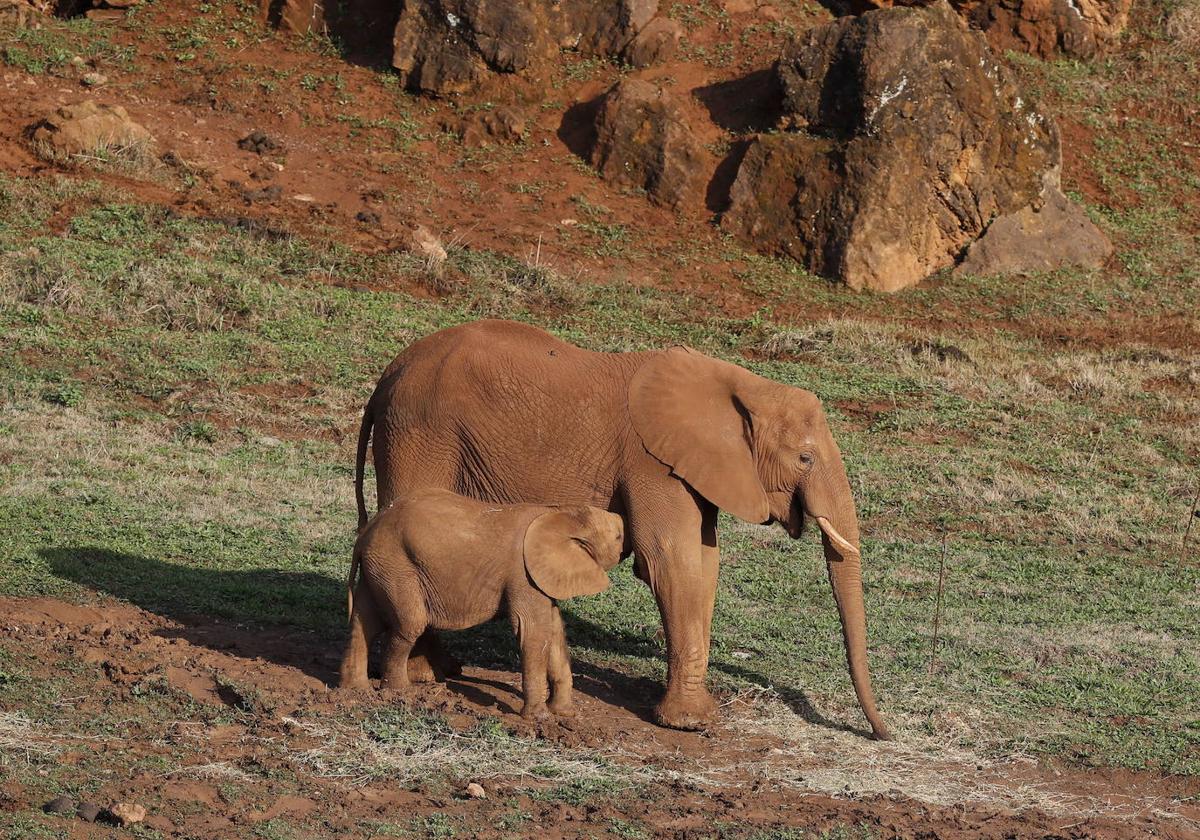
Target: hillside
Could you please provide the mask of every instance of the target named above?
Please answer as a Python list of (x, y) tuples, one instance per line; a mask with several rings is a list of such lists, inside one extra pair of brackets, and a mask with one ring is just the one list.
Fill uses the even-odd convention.
[[(10, 837), (738, 837), (1190, 837), (1200, 830), (1200, 520), (1200, 7), (1192, 1), (1135, 3), (1126, 28), (1095, 49), (1014, 40), (994, 56), (1022, 102), (1058, 125), (1062, 191), (1113, 246), (1100, 265), (970, 275), (945, 265), (895, 294), (857, 290), (725, 222), (738, 172), (753, 145), (792, 142), (798, 129), (781, 121), (776, 59), (847, 9), (800, 0), (675, 3), (656, 12), (679, 42), (640, 69), (603, 52), (607, 28), (532, 56), (524, 71), (443, 77), (465, 89), (430, 95), (431, 76), (392, 67), (398, 5), (333, 4), (313, 31), (296, 31), (296, 3), (63, 4), (59, 18), (0, 0), (0, 825)], [(451, 635), (466, 674), (408, 699), (332, 692), (345, 634), (344, 580), (354, 539), (353, 452), (361, 409), (383, 367), (409, 342), (442, 327), (486, 316), (528, 321), (590, 350), (620, 351), (686, 344), (820, 396), (847, 463), (862, 525), (873, 677), (896, 742), (864, 739), (817, 540), (721, 518), (722, 561), (709, 683), (723, 701), (720, 723), (707, 733), (672, 732), (649, 722), (665, 671), (660, 620), (650, 592), (623, 564), (606, 594), (563, 603), (582, 713), (575, 723), (530, 725), (519, 718), (517, 648), (503, 623)], [(673, 101), (679, 202), (592, 165), (600, 98), (625, 82), (647, 82)], [(152, 137), (64, 153), (47, 127), (87, 100), (120, 108)], [(149, 815), (131, 829), (41, 811), (58, 796), (99, 804), (141, 803)]]

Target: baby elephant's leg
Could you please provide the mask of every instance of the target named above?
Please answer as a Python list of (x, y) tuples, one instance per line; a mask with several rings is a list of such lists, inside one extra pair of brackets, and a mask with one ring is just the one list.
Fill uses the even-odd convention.
[(408, 665), (410, 652), (428, 626), (428, 613), (423, 595), (415, 575), (400, 575), (388, 588), (386, 606), (380, 607), (390, 631), (384, 654), (381, 687), (401, 691), (407, 690), (410, 684)]
[(524, 604), (520, 609), (510, 605), (513, 626), (517, 636), (521, 653), (523, 705), (522, 716), (528, 719), (543, 719), (549, 717), (547, 706), (549, 687), (547, 679), (548, 666), (552, 645), (552, 602), (546, 599), (541, 603)]
[(550, 711), (561, 717), (573, 717), (575, 713), (573, 701), (573, 685), (570, 660), (566, 639), (565, 629), (559, 608), (556, 603), (553, 607), (553, 616), (549, 662), (549, 679), (552, 691), (549, 707)]
[(349, 639), (340, 669), (339, 687), (345, 689), (356, 689), (369, 688), (368, 671), (368, 653), (370, 644), (382, 628), (371, 592), (365, 581), (360, 579), (355, 587)]

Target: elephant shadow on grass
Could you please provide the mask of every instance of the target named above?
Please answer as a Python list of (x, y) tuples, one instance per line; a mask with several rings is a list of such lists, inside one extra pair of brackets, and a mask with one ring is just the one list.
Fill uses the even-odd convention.
[[(347, 633), (345, 583), (320, 572), (277, 569), (226, 569), (197, 567), (96, 546), (65, 546), (39, 550), (53, 574), (171, 619), (178, 626), (156, 631), (164, 637), (177, 637), (200, 646), (248, 658), (258, 658), (298, 670), (333, 687), (337, 682), (337, 672)], [(624, 709), (645, 720), (652, 720), (652, 708), (663, 692), (660, 679), (629, 674), (585, 660), (582, 650), (654, 661), (663, 659), (662, 647), (645, 635), (603, 626), (574, 614), (564, 603), (563, 616), (572, 651), (576, 690)], [(470, 666), (519, 671), (519, 650), (508, 622), (500, 619), (468, 630), (440, 634), (448, 651)], [(860, 731), (829, 720), (816, 710), (800, 688), (774, 685), (781, 699), (808, 722), (828, 728)], [(513, 689), (471, 676), (451, 678), (448, 687), (472, 701), (486, 703), (488, 693), (475, 684), (486, 685), (502, 694)], [(732, 663), (714, 662), (710, 668), (750, 684), (767, 685), (773, 682), (764, 675)]]

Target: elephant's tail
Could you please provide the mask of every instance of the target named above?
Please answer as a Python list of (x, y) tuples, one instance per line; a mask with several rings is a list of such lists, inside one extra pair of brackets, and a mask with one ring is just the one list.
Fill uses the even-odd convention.
[(373, 413), (370, 401), (364, 408), (360, 429), (357, 448), (355, 478), (355, 488), (358, 516), (358, 529), (360, 532), (367, 522), (367, 511), (363, 487), (367, 449), (370, 442), (373, 423)]

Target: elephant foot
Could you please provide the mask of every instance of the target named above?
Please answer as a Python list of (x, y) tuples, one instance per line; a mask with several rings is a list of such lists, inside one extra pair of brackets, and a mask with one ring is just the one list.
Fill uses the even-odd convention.
[(438, 645), (430, 644), (425, 652), (411, 654), (407, 666), (409, 680), (414, 683), (430, 683), (462, 676), (462, 664), (458, 659), (444, 652)]
[(438, 681), (438, 675), (436, 670), (430, 660), (424, 657), (410, 657), (406, 667), (408, 679), (412, 683), (432, 683)]
[(577, 712), (572, 701), (557, 702), (551, 701), (548, 706), (549, 711), (558, 717), (568, 719), (576, 717)]
[(432, 650), (430, 659), (433, 668), (439, 679), (443, 680), (462, 676), (463, 668), (460, 660), (444, 651), (438, 646)]
[(545, 703), (532, 704), (526, 703), (522, 710), (521, 715), (525, 720), (542, 722), (550, 720), (552, 717), (550, 711)]
[(716, 720), (717, 702), (707, 690), (683, 695), (669, 691), (655, 708), (654, 715), (657, 723), (665, 727), (683, 730), (702, 730), (708, 728)]

